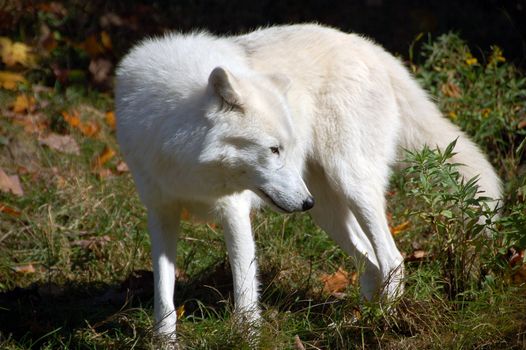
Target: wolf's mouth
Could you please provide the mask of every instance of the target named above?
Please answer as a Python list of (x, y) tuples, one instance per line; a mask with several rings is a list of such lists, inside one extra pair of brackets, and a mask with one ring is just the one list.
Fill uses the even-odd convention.
[(271, 196), (266, 193), (265, 191), (260, 188), (258, 188), (258, 191), (267, 199), (271, 202), (271, 204), (281, 211), (285, 213), (292, 213), (292, 211), (288, 210), (285, 209), (276, 203)]

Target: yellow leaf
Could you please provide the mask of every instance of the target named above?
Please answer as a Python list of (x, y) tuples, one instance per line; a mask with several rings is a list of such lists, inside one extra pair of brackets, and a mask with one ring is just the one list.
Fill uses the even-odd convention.
[(29, 112), (33, 110), (34, 110), (35, 104), (36, 102), (34, 97), (33, 96), (29, 96), (26, 94), (19, 94), (16, 98), (14, 103), (13, 104), (12, 109), (13, 107), (13, 112), (18, 113)]
[(469, 66), (478, 64), (478, 62), (477, 58), (471, 57), (472, 58), (468, 58), (464, 61), (466, 61), (466, 64), (470, 65)]
[(31, 48), (25, 44), (20, 42), (12, 42), (9, 38), (1, 37), (0, 40), (0, 52), (3, 62), (8, 66), (13, 66), (17, 64), (27, 67), (31, 67), (35, 65), (36, 59), (35, 55), (31, 53)]
[(185, 309), (184, 304), (180, 306), (176, 309), (176, 314), (178, 319), (183, 317), (185, 313)]
[(27, 81), (21, 74), (5, 71), (0, 71), (0, 87), (10, 90), (16, 90), (19, 84), (23, 83), (27, 83)]

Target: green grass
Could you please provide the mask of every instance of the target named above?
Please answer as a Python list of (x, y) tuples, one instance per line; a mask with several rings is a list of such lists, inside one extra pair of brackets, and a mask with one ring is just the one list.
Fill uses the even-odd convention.
[[(296, 334), (307, 349), (518, 349), (526, 347), (526, 294), (516, 270), (522, 265), (509, 266), (508, 248), (526, 249), (526, 209), (525, 142), (526, 126), (519, 127), (525, 119), (526, 78), (511, 65), (503, 61), (501, 53), (494, 47), (484, 61), (475, 63), (466, 46), (456, 35), (446, 35), (423, 45), (418, 62), (410, 64), (420, 81), (432, 92), (444, 113), (469, 133), (484, 148), (505, 182), (505, 202), (496, 225), (481, 231), (476, 223), (458, 219), (463, 215), (476, 215), (483, 204), (472, 200), (469, 183), (459, 184), (449, 197), (436, 195), (444, 182), (435, 174), (449, 175), (455, 170), (436, 160), (441, 155), (429, 150), (413, 155), (410, 171), (393, 175), (388, 207), (393, 227), (408, 220), (411, 225), (395, 236), (399, 247), (408, 257), (416, 250), (425, 251), (429, 257), (407, 262), (407, 288), (402, 298), (389, 306), (361, 302), (357, 285), (348, 286), (342, 298), (324, 292), (321, 277), (339, 270), (355, 271), (354, 263), (305, 215), (284, 216), (265, 211), (254, 215), (253, 226), (258, 248), (264, 315), (259, 346), (264, 349), (293, 349)], [(56, 88), (38, 92), (29, 85), (26, 90), (38, 99), (36, 113), (42, 113), (47, 123), (46, 130), (72, 135), (80, 146), (81, 155), (66, 155), (38, 144), (37, 135), (27, 133), (14, 121), (8, 107), (2, 107), (0, 121), (0, 168), (10, 175), (19, 174), (25, 194), (20, 197), (0, 191), (0, 203), (20, 211), (20, 217), (0, 212), (0, 348), (4, 349), (146, 349), (155, 348), (152, 338), (152, 281), (149, 240), (146, 229), (145, 212), (138, 199), (129, 173), (117, 174), (118, 154), (105, 165), (115, 176), (101, 178), (92, 171), (93, 158), (107, 146), (115, 148), (114, 132), (104, 122), (104, 113), (112, 108), (111, 96), (79, 88)], [(220, 227), (184, 222), (179, 246), (176, 303), (185, 314), (178, 321), (178, 338), (182, 349), (249, 349), (250, 345), (232, 318), (232, 282)], [(86, 137), (65, 122), (60, 112), (76, 107), (85, 119), (96, 120), (103, 129), (94, 137)], [(410, 176), (411, 169), (434, 159), (433, 172), (421, 178)], [(1, 106), (8, 106), (18, 93), (0, 89)], [(453, 205), (455, 197), (471, 200), (470, 206)], [(24, 274), (15, 268), (30, 265), (35, 271)]]

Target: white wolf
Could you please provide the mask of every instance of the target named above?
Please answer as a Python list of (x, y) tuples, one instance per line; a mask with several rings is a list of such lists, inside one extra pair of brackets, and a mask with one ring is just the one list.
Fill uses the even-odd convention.
[(205, 33), (175, 34), (143, 41), (124, 58), (117, 71), (116, 91), (117, 135), (121, 149), (133, 175), (140, 197), (148, 211), (148, 225), (152, 243), (155, 288), (154, 311), (159, 333), (175, 336), (176, 320), (173, 298), (175, 278), (176, 240), (182, 207), (194, 214), (215, 216), (222, 224), (233, 275), (235, 308), (251, 322), (259, 319), (256, 258), (249, 213), (263, 202), (281, 213), (310, 210), (313, 218), (345, 251), (366, 265), (360, 281), (364, 298), (395, 297), (402, 291), (403, 259), (390, 233), (386, 218), (384, 197), (391, 166), (400, 148), (417, 149), (425, 145), (443, 147), (458, 138), (453, 161), (466, 165), (460, 169), (467, 178), (480, 175), (479, 185), (488, 197), (500, 198), (500, 183), (496, 173), (480, 151), (461, 130), (445, 119), (400, 62), (377, 45), (359, 36), (317, 25), (292, 25), (261, 29), (242, 36), (216, 37)]

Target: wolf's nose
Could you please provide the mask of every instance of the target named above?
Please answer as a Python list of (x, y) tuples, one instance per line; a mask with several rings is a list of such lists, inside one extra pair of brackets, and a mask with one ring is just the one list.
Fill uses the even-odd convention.
[(313, 197), (311, 196), (309, 196), (303, 203), (302, 207), (303, 211), (306, 211), (310, 209), (314, 206), (315, 202)]

